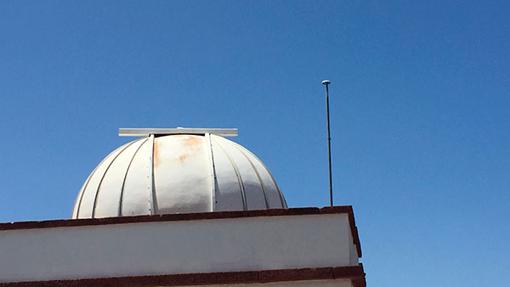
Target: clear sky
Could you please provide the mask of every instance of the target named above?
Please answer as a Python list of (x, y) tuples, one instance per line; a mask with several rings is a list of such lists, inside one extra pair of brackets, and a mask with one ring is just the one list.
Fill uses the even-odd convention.
[(331, 98), (335, 197), (337, 205), (353, 205), (359, 230), (368, 286), (507, 286), (506, 273), (510, 268), (510, 56), (510, 5), (508, 1), (78, 1), (0, 1), (0, 175), (0, 222), (68, 218), (78, 191), (91, 170), (111, 150), (130, 139), (117, 137), (118, 127), (239, 127), (238, 141), (259, 155), (273, 172), (291, 207), (328, 205), (324, 98), (321, 79), (331, 79)]

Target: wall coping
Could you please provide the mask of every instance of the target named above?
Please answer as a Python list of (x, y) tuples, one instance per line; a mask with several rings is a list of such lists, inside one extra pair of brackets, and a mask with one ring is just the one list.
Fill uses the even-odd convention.
[(136, 223), (161, 222), (198, 220), (232, 219), (237, 218), (263, 217), (284, 216), (316, 215), (325, 214), (347, 214), (354, 243), (356, 246), (359, 258), (362, 256), (361, 247), (357, 228), (355, 223), (353, 210), (352, 206), (334, 206), (332, 207), (325, 207), (319, 208), (315, 207), (297, 208), (259, 210), (239, 211), (229, 211), (179, 214), (148, 215), (99, 218), (87, 219), (68, 219), (40, 221), (27, 221), (0, 223), (0, 231), (49, 228), (53, 228), (106, 225)]
[(86, 279), (43, 281), (21, 282), (0, 283), (0, 287), (84, 287), (88, 286), (101, 287), (108, 287), (121, 286), (125, 287), (156, 286), (168, 286), (204, 285), (262, 283), (311, 280), (323, 280), (350, 279), (354, 287), (366, 287), (365, 275), (362, 263), (358, 266), (313, 268), (287, 269), (233, 272), (204, 273), (145, 276), (104, 278)]

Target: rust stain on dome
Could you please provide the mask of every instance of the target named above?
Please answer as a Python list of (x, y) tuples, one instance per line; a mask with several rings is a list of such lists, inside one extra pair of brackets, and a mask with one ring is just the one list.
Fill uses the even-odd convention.
[(189, 154), (185, 153), (187, 154), (183, 154), (178, 157), (178, 161), (179, 160), (181, 164), (185, 162), (189, 157)]
[(200, 146), (203, 142), (203, 138), (198, 136), (188, 136), (184, 139), (185, 145), (189, 146), (193, 148), (200, 148)]
[(154, 167), (157, 167), (159, 165), (160, 151), (159, 146), (159, 142), (156, 138), (154, 141), (153, 148), (153, 161)]

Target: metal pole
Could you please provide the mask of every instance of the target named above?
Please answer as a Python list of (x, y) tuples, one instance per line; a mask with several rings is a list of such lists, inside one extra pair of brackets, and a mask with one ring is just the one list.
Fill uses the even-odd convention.
[(333, 194), (332, 173), (332, 169), (331, 150), (331, 146), (330, 125), (330, 121), (329, 100), (329, 84), (332, 83), (328, 80), (325, 80), (321, 82), (325, 87), (326, 104), (327, 122), (327, 128), (328, 150), (328, 156), (329, 178), (329, 184), (330, 202), (330, 206), (333, 206)]

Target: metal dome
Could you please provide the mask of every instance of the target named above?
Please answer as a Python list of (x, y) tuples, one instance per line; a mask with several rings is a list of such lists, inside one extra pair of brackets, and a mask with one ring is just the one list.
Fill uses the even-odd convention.
[(108, 155), (94, 170), (84, 184), (76, 200), (72, 217), (75, 219), (158, 214), (248, 210), (278, 208), (287, 208), (285, 200), (270, 172), (256, 156), (241, 145), (217, 135), (206, 133), (196, 134), (149, 135), (125, 144)]

